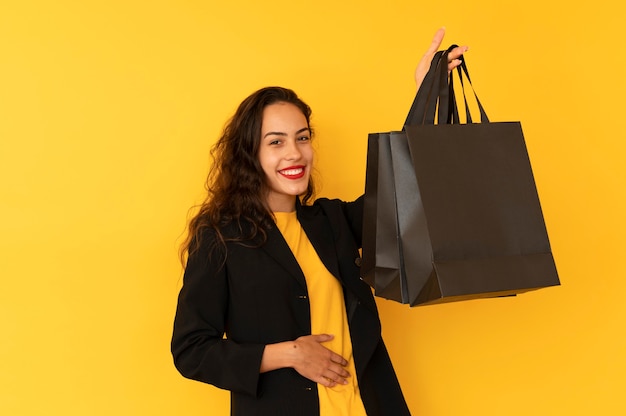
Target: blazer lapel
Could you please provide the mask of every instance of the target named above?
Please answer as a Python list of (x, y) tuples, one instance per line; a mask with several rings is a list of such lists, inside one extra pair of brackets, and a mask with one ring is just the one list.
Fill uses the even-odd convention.
[(310, 207), (303, 207), (298, 204), (298, 219), (311, 243), (316, 251), (319, 257), (330, 273), (334, 275), (337, 279), (341, 281), (337, 256), (336, 253), (334, 240), (330, 226), (326, 218), (320, 215), (314, 215), (306, 208)]
[(273, 227), (269, 230), (266, 243), (262, 246), (263, 250), (273, 258), (290, 274), (295, 278), (304, 289), (306, 289), (306, 281), (303, 273), (286, 241), (277, 227)]
[(359, 301), (358, 296), (359, 291), (354, 286), (349, 284), (349, 280), (344, 280), (340, 272), (335, 243), (330, 224), (325, 216), (312, 214), (307, 207), (300, 207), (298, 214), (300, 222), (308, 237), (326, 268), (332, 274), (339, 280), (344, 288), (345, 305), (349, 321), (351, 321)]
[[(326, 218), (321, 215), (315, 215), (308, 206), (301, 206), (298, 200), (296, 204), (298, 219), (306, 234), (322, 262), (331, 274), (333, 274), (339, 281), (343, 283), (339, 269), (339, 265), (335, 248), (335, 243), (330, 226)], [(266, 243), (262, 246), (264, 251), (269, 255), (297, 280), (302, 287), (306, 289), (306, 280), (302, 271), (286, 241), (276, 226), (268, 231), (268, 237)]]

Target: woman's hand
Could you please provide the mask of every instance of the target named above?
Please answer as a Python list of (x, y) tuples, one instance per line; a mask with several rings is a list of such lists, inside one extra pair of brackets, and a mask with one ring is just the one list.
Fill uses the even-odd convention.
[(328, 387), (333, 387), (338, 384), (347, 384), (347, 378), (351, 376), (345, 367), (348, 363), (346, 359), (323, 346), (322, 343), (333, 340), (334, 336), (326, 334), (302, 336), (294, 341), (267, 345), (263, 354), (260, 371), (261, 373), (287, 367), (293, 368), (301, 375), (315, 382)]
[(293, 368), (301, 375), (311, 380), (327, 387), (333, 387), (338, 384), (348, 384), (347, 378), (351, 376), (345, 367), (348, 363), (346, 359), (323, 346), (322, 343), (330, 341), (335, 337), (332, 335), (322, 334), (300, 337), (294, 341), (293, 352), (293, 357), (294, 361)]
[[(430, 46), (419, 62), (415, 72), (415, 79), (417, 88), (419, 88), (430, 67), (433, 58), (436, 52), (438, 51), (445, 34), (445, 28), (441, 27), (435, 34)], [(461, 62), (460, 57), (470, 48), (467, 46), (460, 46), (453, 49), (448, 55), (448, 70), (450, 71), (457, 67)]]

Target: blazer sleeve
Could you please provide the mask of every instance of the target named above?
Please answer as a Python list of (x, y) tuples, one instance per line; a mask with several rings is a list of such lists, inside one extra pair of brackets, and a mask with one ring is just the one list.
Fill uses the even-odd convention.
[(261, 360), (265, 346), (257, 344), (238, 344), (224, 337), (227, 327), (227, 316), (229, 305), (229, 295), (228, 274), (224, 255), (208, 256), (208, 244), (210, 239), (205, 238), (201, 246), (188, 260), (183, 279), (183, 285), (179, 294), (171, 344), (171, 350), (176, 368), (185, 377), (214, 385), (220, 388), (252, 396), (257, 396)]

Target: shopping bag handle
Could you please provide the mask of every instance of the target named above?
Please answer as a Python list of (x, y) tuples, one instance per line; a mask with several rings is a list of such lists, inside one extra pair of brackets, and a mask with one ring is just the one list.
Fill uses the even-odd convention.
[[(468, 124), (472, 124), (472, 116), (469, 108), (465, 90), (464, 78), (466, 78), (468, 83), (470, 86), (480, 113), (481, 123), (488, 123), (489, 120), (484, 108), (477, 95), (473, 86), (465, 60), (465, 58), (462, 54), (460, 58), (461, 64), (456, 69), (457, 71), (463, 95), (464, 105), (466, 112), (466, 119)], [(454, 71), (450, 72), (449, 85), (449, 89), (451, 93), (452, 98), (454, 93), (453, 75)], [(454, 100), (454, 110), (458, 110), (458, 106), (456, 104), (456, 100)], [(449, 51), (458, 45), (453, 45), (447, 50)], [(458, 124), (461, 121), (457, 121)]]
[[(440, 67), (445, 51), (437, 51), (432, 60), (430, 67), (423, 80), (417, 92), (404, 124), (405, 125), (434, 124), (434, 115), (436, 110), (438, 100), (440, 79)], [(433, 120), (429, 120), (431, 115)], [(445, 57), (447, 61), (447, 53)]]
[[(437, 52), (433, 58), (431, 65), (416, 95), (405, 121), (405, 125), (435, 124), (435, 115), (437, 115), (437, 124), (457, 124), (461, 122), (458, 112), (458, 106), (454, 89), (453, 77), (454, 71), (448, 72), (447, 66), (448, 60), (448, 54), (458, 45), (452, 45), (446, 50)], [(478, 97), (471, 81), (464, 56), (460, 56), (461, 62), (457, 69), (463, 97), (467, 123), (473, 122), (466, 95), (464, 78), (466, 79), (474, 95), (480, 114), (481, 122), (485, 123), (489, 121), (483, 106)]]

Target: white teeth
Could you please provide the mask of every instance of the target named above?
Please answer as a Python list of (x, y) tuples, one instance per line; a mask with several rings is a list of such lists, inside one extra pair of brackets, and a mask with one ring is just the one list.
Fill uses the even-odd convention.
[(299, 169), (293, 169), (279, 171), (281, 172), (281, 174), (288, 176), (298, 175), (298, 174), (302, 173), (303, 169), (301, 168), (297, 168)]

